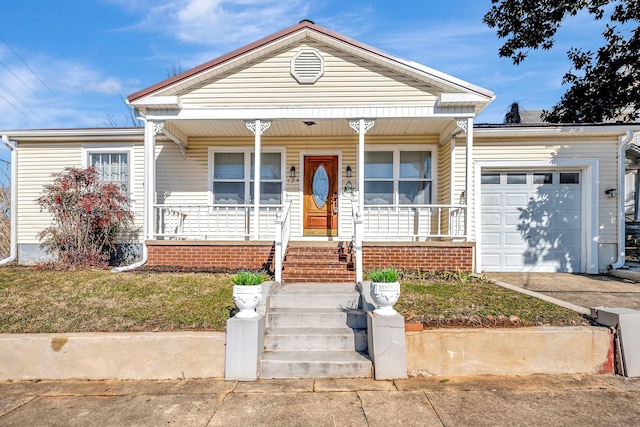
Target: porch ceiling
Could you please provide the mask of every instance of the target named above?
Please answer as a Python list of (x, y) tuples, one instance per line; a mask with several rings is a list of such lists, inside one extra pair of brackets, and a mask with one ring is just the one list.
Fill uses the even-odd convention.
[[(263, 136), (314, 136), (357, 135), (355, 131), (349, 127), (347, 119), (306, 119), (304, 120), (274, 120)], [(424, 119), (377, 119), (374, 127), (369, 131), (367, 135), (403, 135), (440, 134), (452, 123), (452, 119), (430, 118)], [(247, 136), (251, 135), (243, 120), (174, 120), (169, 122), (191, 138), (217, 136), (225, 137), (242, 136)], [(311, 122), (315, 124), (309, 125), (303, 122)]]

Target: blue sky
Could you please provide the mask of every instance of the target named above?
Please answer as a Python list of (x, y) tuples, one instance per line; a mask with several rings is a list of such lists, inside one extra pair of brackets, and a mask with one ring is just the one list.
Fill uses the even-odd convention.
[[(0, 35), (0, 130), (107, 126), (111, 124), (128, 125), (128, 108), (123, 101), (129, 94), (165, 79), (171, 64), (179, 64), (186, 70), (307, 18), (319, 24), (391, 53), (420, 63), (494, 91), (498, 98), (477, 118), (476, 123), (501, 123), (510, 103), (517, 100), (524, 109), (549, 109), (562, 96), (561, 78), (570, 66), (565, 54), (571, 45), (596, 48), (603, 25), (583, 14), (566, 22), (558, 36), (555, 48), (548, 52), (533, 52), (521, 66), (513, 66), (510, 60), (497, 57), (500, 39), (480, 20), (490, 7), (490, 0), (397, 0), (393, 1), (327, 0), (314, 2), (299, 0), (30, 0), (3, 2)], [(7, 158), (6, 150), (2, 146), (0, 158)]]

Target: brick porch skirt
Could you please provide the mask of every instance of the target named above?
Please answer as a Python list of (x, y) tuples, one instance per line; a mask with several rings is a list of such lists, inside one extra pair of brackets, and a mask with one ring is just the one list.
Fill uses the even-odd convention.
[[(274, 246), (272, 242), (223, 242), (209, 241), (161, 240), (159, 241), (147, 241), (148, 253), (148, 266), (177, 266), (195, 268), (247, 269), (254, 270), (262, 269), (273, 270), (274, 258)], [(473, 265), (474, 243), (458, 242), (428, 242), (406, 243), (368, 242), (363, 244), (363, 267), (365, 271), (379, 267), (394, 267), (406, 270), (437, 271), (449, 270), (472, 271)]]

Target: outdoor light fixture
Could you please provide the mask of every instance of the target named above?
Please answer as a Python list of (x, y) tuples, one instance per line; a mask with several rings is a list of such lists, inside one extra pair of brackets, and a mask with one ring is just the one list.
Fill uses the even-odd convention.
[(346, 169), (346, 177), (350, 178), (351, 176), (352, 178), (352, 170), (350, 166), (347, 166)]
[(295, 178), (296, 174), (296, 170), (295, 166), (291, 166), (290, 171), (289, 169), (289, 174), (290, 178)]
[(606, 194), (608, 198), (615, 198), (617, 195), (617, 190), (615, 189), (609, 189), (605, 191), (605, 195)]

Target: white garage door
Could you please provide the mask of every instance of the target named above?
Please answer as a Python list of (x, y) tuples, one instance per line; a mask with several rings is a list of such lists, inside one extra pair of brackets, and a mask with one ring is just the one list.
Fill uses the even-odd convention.
[(513, 272), (526, 271), (549, 272), (581, 272), (581, 175), (579, 171), (513, 171), (483, 171), (481, 185), (481, 261), (483, 270)]

